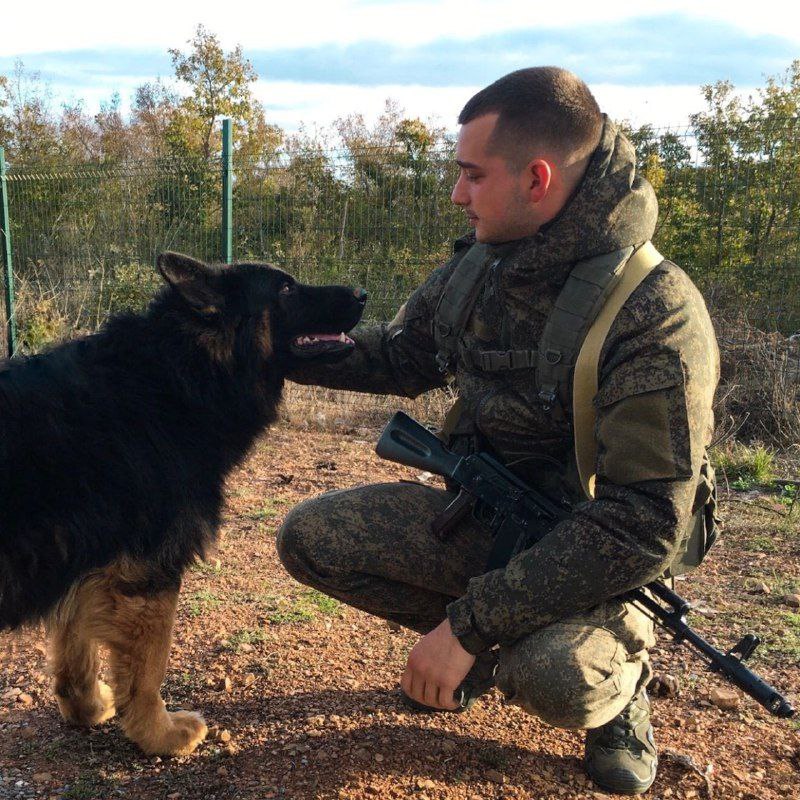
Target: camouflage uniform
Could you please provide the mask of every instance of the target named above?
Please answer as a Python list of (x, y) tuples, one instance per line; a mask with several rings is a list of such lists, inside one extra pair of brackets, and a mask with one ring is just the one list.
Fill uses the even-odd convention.
[[(497, 685), (513, 701), (560, 727), (596, 728), (616, 716), (650, 675), (646, 649), (653, 644), (652, 624), (635, 608), (612, 598), (655, 579), (669, 567), (684, 542), (713, 426), (711, 404), (718, 376), (718, 353), (710, 319), (700, 294), (680, 268), (666, 260), (656, 267), (625, 303), (610, 331), (600, 357), (596, 433), (598, 448), (595, 500), (583, 503), (574, 460), (571, 412), (546, 410), (538, 399), (532, 366), (487, 373), (476, 366), (472, 352), (535, 349), (559, 291), (576, 261), (647, 241), (654, 231), (658, 208), (651, 186), (636, 175), (634, 149), (609, 120), (580, 187), (558, 217), (532, 237), (498, 247), (499, 266), (490, 269), (462, 338), (453, 377), (464, 408), (450, 436), (450, 445), (459, 451), (489, 450), (530, 483), (576, 503), (574, 512), (535, 546), (517, 555), (505, 569), (484, 572), (491, 541), (479, 523), (467, 519), (444, 544), (430, 533), (430, 521), (453, 494), (412, 484), (385, 484), (326, 494), (293, 509), (278, 536), (279, 553), (291, 574), (355, 606), (422, 631), (430, 630), (447, 615), (462, 645), (473, 654), (500, 645)], [(472, 239), (456, 241), (454, 257), (419, 287), (390, 324), (368, 325), (355, 332), (356, 352), (337, 366), (308, 365), (291, 376), (296, 381), (352, 390), (413, 396), (446, 383), (435, 362), (434, 314), (445, 285)]]

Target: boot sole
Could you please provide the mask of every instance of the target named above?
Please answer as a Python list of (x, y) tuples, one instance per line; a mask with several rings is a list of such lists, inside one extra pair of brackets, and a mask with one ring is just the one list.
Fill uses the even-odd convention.
[(657, 768), (657, 762), (653, 768), (652, 773), (649, 779), (642, 780), (625, 770), (613, 770), (605, 775), (601, 779), (594, 775), (587, 767), (587, 773), (593, 782), (600, 787), (609, 791), (622, 794), (640, 794), (645, 792), (650, 789), (655, 780)]

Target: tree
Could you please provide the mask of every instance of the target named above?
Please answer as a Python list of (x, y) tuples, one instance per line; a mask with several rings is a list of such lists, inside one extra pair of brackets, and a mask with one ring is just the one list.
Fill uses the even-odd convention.
[(223, 117), (230, 117), (236, 126), (238, 147), (251, 158), (271, 154), (280, 143), (281, 135), (279, 128), (267, 124), (263, 107), (252, 95), (251, 86), (258, 78), (250, 62), (244, 56), (240, 45), (226, 55), (217, 37), (201, 25), (197, 28), (194, 38), (188, 41), (191, 49), (187, 55), (177, 49), (169, 49), (176, 77), (190, 86), (191, 94), (180, 102), (176, 113), (171, 120), (168, 135), (174, 148), (192, 154), (199, 154), (206, 158), (219, 148), (218, 133), (215, 128), (217, 120)]
[(57, 124), (50, 109), (48, 92), (41, 82), (39, 73), (27, 73), (22, 62), (17, 60), (11, 79), (5, 79), (0, 87), (2, 93), (0, 102), (8, 108), (6, 124), (7, 133), (5, 143), (9, 160), (16, 164), (30, 163), (39, 166), (51, 166), (58, 161), (60, 154), (60, 145)]

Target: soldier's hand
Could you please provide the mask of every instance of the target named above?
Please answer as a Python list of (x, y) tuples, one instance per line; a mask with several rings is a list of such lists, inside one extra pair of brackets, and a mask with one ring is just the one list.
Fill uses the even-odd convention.
[(420, 703), (436, 708), (453, 710), (458, 708), (458, 703), (454, 697), (454, 692), (467, 674), (475, 661), (475, 656), (466, 651), (451, 631), (449, 620), (445, 619), (440, 625), (419, 640), (410, 653), (405, 670), (401, 679), (401, 686), (406, 695)]

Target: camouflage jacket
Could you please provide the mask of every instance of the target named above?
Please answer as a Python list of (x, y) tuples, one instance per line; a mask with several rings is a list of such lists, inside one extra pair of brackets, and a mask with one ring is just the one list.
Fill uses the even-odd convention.
[[(595, 500), (577, 503), (571, 518), (558, 525), (538, 545), (516, 556), (506, 567), (471, 579), (466, 594), (449, 605), (448, 613), (454, 632), (471, 652), (507, 642), (657, 578), (672, 561), (687, 529), (703, 459), (713, 428), (712, 400), (718, 377), (718, 354), (713, 329), (703, 299), (688, 277), (675, 265), (666, 260), (656, 267), (625, 303), (610, 331), (600, 357), (596, 433), (598, 448)], [(606, 119), (602, 138), (579, 188), (559, 216), (533, 236), (498, 248), (502, 260), (488, 274), (465, 330), (452, 377), (464, 407), (450, 440), (457, 449), (482, 448), (491, 450), (530, 482), (578, 502), (581, 497), (574, 462), (571, 416), (547, 412), (538, 400), (533, 367), (493, 372), (482, 372), (466, 354), (470, 351), (534, 349), (560, 289), (576, 261), (649, 240), (656, 224), (657, 205), (651, 185), (636, 175), (634, 150), (626, 138)], [(356, 352), (338, 365), (305, 367), (291, 375), (291, 380), (359, 391), (415, 396), (447, 382), (435, 363), (434, 313), (448, 279), (474, 239), (467, 237), (456, 242), (452, 259), (435, 271), (413, 294), (391, 323), (367, 325), (355, 332)]]

